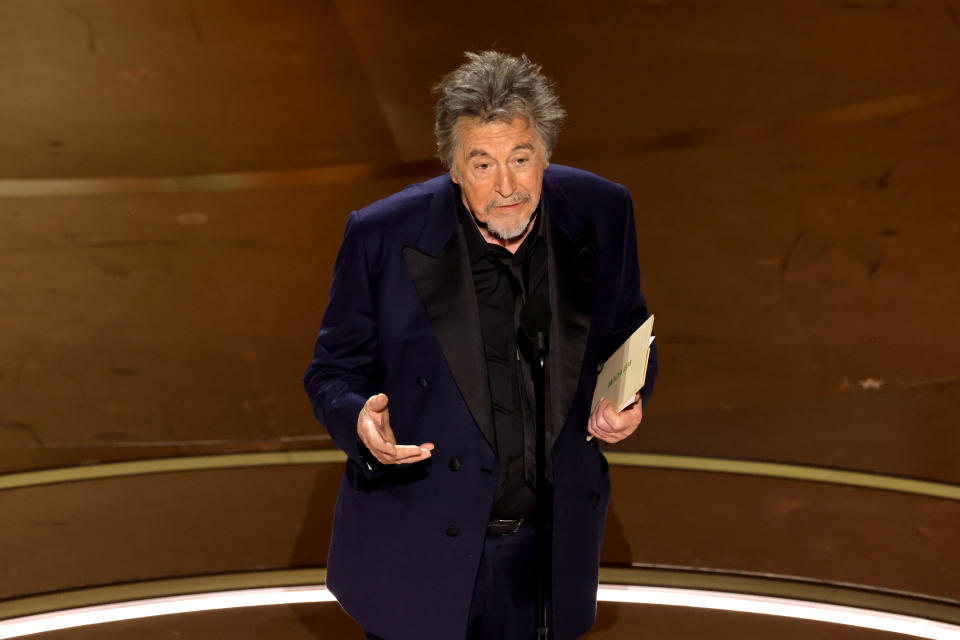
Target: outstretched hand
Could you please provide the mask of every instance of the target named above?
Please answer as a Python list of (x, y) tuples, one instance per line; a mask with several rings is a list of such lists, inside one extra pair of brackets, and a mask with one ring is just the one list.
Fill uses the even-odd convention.
[(418, 445), (398, 445), (389, 421), (388, 398), (386, 394), (380, 393), (367, 399), (358, 417), (357, 433), (359, 438), (375, 458), (382, 464), (404, 464), (418, 462), (429, 458), (435, 445), (429, 442)]

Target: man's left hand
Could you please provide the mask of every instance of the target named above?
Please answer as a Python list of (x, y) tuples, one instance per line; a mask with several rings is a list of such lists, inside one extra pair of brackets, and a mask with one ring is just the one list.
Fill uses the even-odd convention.
[(633, 433), (641, 422), (643, 413), (638, 394), (637, 400), (627, 408), (618, 413), (609, 399), (603, 398), (591, 414), (588, 423), (588, 432), (594, 437), (611, 444), (621, 441)]

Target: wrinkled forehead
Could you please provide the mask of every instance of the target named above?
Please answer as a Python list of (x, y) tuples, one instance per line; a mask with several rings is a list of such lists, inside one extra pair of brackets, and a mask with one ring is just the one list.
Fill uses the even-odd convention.
[(524, 116), (517, 116), (509, 119), (505, 117), (485, 120), (474, 117), (464, 116), (458, 119), (456, 127), (457, 155), (464, 158), (501, 153), (509, 153), (519, 150), (527, 150), (537, 153), (543, 153), (544, 146), (539, 134), (529, 118)]

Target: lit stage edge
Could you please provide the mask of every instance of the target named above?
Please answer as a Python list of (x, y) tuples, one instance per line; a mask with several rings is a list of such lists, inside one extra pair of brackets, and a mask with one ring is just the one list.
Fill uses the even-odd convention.
[[(903, 614), (837, 604), (771, 596), (686, 588), (601, 583), (598, 590), (598, 601), (630, 604), (678, 606), (778, 616), (851, 626), (937, 640), (960, 640), (960, 625)], [(83, 626), (158, 616), (247, 607), (337, 602), (332, 593), (322, 584), (309, 584), (228, 590), (129, 600), (65, 609), (38, 614), (0, 620), (0, 639), (24, 637), (34, 634)], [(136, 590), (138, 585), (120, 586)], [(43, 596), (48, 600), (57, 596)]]
[[(600, 567), (599, 602), (691, 607), (780, 616), (852, 626), (938, 640), (960, 640), (960, 602), (848, 585), (837, 585), (772, 576), (722, 575), (705, 568), (631, 567)], [(323, 568), (190, 577), (83, 589), (0, 602), (0, 640), (73, 627), (156, 616), (243, 607), (336, 602), (326, 587)], [(727, 473), (835, 484), (920, 495), (960, 501), (960, 486), (909, 478), (806, 466), (726, 459), (619, 452), (606, 453), (611, 465)], [(100, 480), (149, 474), (250, 467), (342, 463), (346, 458), (339, 450), (306, 450), (156, 459), (14, 473), (0, 475), (0, 491), (70, 482)]]
[[(670, 469), (684, 471), (723, 473), (843, 485), (862, 488), (899, 492), (960, 501), (960, 485), (889, 475), (815, 466), (734, 459), (614, 451), (604, 453), (611, 466)], [(238, 454), (223, 454), (139, 460), (0, 474), (0, 491), (70, 482), (98, 480), (153, 474), (296, 465), (337, 464), (346, 462), (346, 455), (338, 449), (314, 449), (308, 450), (260, 452)]]

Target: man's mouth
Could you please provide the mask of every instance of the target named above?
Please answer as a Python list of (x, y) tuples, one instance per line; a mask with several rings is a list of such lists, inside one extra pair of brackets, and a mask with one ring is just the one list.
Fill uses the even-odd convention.
[(506, 213), (510, 213), (515, 211), (528, 202), (529, 200), (525, 198), (512, 202), (501, 204), (493, 204), (487, 209), (489, 210), (494, 209)]

